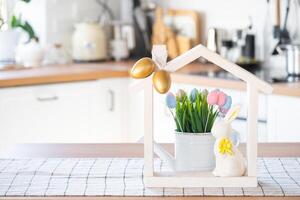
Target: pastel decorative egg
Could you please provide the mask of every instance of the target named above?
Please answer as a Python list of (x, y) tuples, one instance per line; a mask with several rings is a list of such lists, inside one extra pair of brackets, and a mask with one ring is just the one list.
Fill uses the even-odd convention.
[(198, 91), (195, 87), (191, 92), (190, 94), (190, 98), (191, 102), (195, 102), (196, 101), (196, 97), (198, 93)]
[[(207, 96), (209, 93), (207, 89), (202, 90), (201, 92), (203, 96)], [(199, 90), (199, 92), (200, 92), (200, 91)]]
[(218, 97), (217, 103), (221, 108), (226, 102), (227, 95), (223, 92), (219, 92)]
[(186, 92), (184, 90), (180, 89), (179, 89), (176, 94), (176, 99), (180, 102), (182, 102), (186, 96)]
[(176, 98), (173, 93), (169, 92), (166, 97), (166, 103), (169, 108), (172, 109), (176, 107)]
[(227, 96), (225, 104), (224, 103), (223, 108), (229, 110), (232, 104), (232, 97), (231, 96)]
[(210, 92), (207, 96), (207, 101), (209, 105), (216, 105), (218, 101), (218, 93), (220, 92), (216, 91), (214, 91)]
[(164, 94), (169, 91), (169, 90), (171, 86), (171, 78), (169, 72), (168, 72), (165, 70), (159, 70), (155, 72), (153, 76), (153, 84), (156, 91), (162, 94)]
[(133, 78), (140, 79), (145, 78), (149, 76), (154, 72), (155, 68), (155, 64), (153, 60), (151, 58), (145, 57), (146, 58), (142, 58), (135, 63), (131, 70), (130, 74)]

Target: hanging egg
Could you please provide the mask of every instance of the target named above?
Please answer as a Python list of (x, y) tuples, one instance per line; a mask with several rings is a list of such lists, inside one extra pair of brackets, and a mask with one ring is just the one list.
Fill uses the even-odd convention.
[(171, 78), (169, 72), (168, 72), (165, 70), (159, 70), (155, 72), (153, 76), (153, 84), (156, 91), (162, 94), (165, 94), (170, 89), (171, 85)]
[(155, 68), (155, 64), (153, 60), (147, 57), (143, 58), (142, 58), (135, 63), (131, 70), (130, 74), (133, 78), (140, 79), (145, 78), (149, 76), (154, 72)]
[(218, 106), (222, 107), (224, 104), (225, 106), (227, 95), (223, 92), (219, 92), (217, 104), (218, 104)]

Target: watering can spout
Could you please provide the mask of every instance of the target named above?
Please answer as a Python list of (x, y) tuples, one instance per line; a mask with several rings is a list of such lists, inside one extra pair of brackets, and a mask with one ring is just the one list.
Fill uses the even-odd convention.
[(165, 162), (167, 163), (167, 164), (171, 169), (171, 170), (175, 171), (175, 160), (173, 156), (168, 152), (160, 145), (158, 143), (154, 142), (154, 153), (161, 159)]

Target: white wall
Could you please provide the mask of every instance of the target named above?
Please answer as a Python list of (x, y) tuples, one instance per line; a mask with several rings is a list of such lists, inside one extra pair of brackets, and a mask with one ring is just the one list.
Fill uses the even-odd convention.
[[(47, 24), (48, 22), (47, 41), (50, 42), (56, 42), (65, 43), (68, 47), (70, 44), (70, 37), (74, 29), (74, 24), (81, 22), (88, 22), (92, 21), (95, 22), (99, 20), (99, 18), (103, 12), (102, 8), (97, 4), (95, 0), (47, 0), (48, 2), (47, 7), (48, 15)], [(117, 13), (118, 7), (117, 1), (113, 0), (109, 0), (111, 1), (107, 1), (110, 8), (114, 10), (114, 13)]]
[[(47, 44), (56, 43), (61, 43), (65, 44), (69, 49), (70, 45), (70, 37), (74, 29), (74, 25), (79, 22), (93, 21), (97, 21), (102, 12), (101, 7), (97, 4), (95, 0), (31, 0), (30, 4), (26, 4), (18, 2), (17, 11), (23, 13), (24, 19), (27, 19), (32, 25), (40, 40), (43, 45)], [(113, 9), (114, 12), (117, 16), (118, 12), (118, 0), (109, 0), (108, 3), (109, 7)]]
[(224, 28), (229, 29), (233, 29), (246, 27), (249, 23), (249, 16), (253, 17), (254, 25), (254, 29), (262, 30), (261, 29), (263, 22), (262, 17), (264, 17), (265, 5), (263, 0), (208, 0), (190, 0), (186, 1), (178, 0), (169, 0), (167, 4), (170, 8), (181, 9), (190, 9), (199, 11), (201, 17), (202, 27), (206, 30), (210, 27)]
[[(23, 3), (25, 2), (15, 0), (14, 14), (17, 16), (22, 15), (22, 19), (25, 20), (29, 21), (32, 26), (33, 26), (35, 32), (39, 37), (40, 35), (45, 36), (46, 34), (46, 28), (47, 26), (45, 22), (46, 22), (46, 9), (45, 5), (47, 0), (34, 0), (30, 3)], [(45, 41), (45, 37), (40, 37), (41, 41), (43, 42)]]

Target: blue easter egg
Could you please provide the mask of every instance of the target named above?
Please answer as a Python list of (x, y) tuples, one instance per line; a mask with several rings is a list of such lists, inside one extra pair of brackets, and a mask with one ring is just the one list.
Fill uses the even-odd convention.
[(176, 107), (176, 98), (173, 93), (169, 92), (166, 96), (166, 103), (169, 108), (172, 109)]
[(227, 96), (225, 104), (221, 107), (224, 109), (229, 110), (232, 104), (232, 100), (231, 96)]

